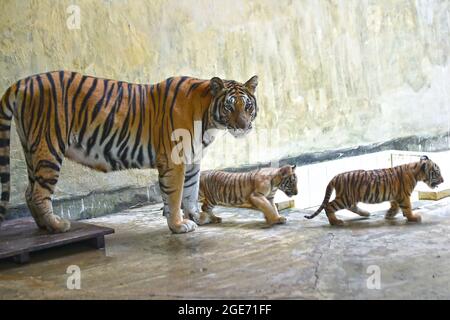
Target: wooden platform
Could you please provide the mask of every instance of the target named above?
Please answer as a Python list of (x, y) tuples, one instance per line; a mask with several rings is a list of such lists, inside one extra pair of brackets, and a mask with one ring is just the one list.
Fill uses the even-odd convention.
[(50, 234), (44, 230), (39, 229), (32, 218), (22, 218), (3, 222), (0, 231), (0, 259), (12, 258), (16, 263), (27, 263), (30, 259), (30, 253), (50, 248), (57, 247), (69, 244), (83, 242), (87, 242), (96, 248), (104, 248), (105, 244), (104, 235), (115, 233), (113, 229), (75, 221), (71, 221), (71, 230), (65, 233), (54, 234)]

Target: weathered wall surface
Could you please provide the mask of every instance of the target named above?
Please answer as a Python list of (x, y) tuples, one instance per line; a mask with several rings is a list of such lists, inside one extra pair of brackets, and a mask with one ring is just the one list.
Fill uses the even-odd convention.
[[(102, 1), (2, 0), (0, 15), (0, 91), (17, 79), (31, 74), (50, 70), (67, 69), (98, 76), (146, 83), (159, 81), (173, 75), (190, 75), (205, 78), (216, 76), (244, 81), (254, 74), (259, 74), (260, 82), (257, 93), (261, 110), (256, 123), (256, 131), (246, 138), (238, 141), (227, 135), (214, 144), (205, 159), (204, 167), (234, 166), (315, 151), (355, 146), (410, 135), (434, 135), (448, 132), (450, 120), (450, 0), (343, 0), (275, 1), (269, 0), (245, 1), (201, 0), (106, 0)], [(126, 185), (144, 185), (156, 175), (151, 170), (109, 174), (98, 174), (69, 162), (65, 162), (57, 194), (61, 196), (86, 193), (92, 190), (104, 190)], [(18, 141), (13, 139), (13, 202), (22, 202), (26, 181), (26, 170)], [(71, 5), (79, 5), (81, 17), (80, 29), (71, 30), (65, 25), (71, 15), (66, 9)]]

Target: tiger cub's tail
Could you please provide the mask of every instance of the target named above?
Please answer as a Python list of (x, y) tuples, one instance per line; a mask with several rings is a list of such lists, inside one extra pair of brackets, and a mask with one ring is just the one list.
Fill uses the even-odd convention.
[(0, 102), (0, 181), (1, 185), (0, 208), (0, 225), (4, 221), (6, 214), (7, 208), (10, 198), (10, 131), (12, 115), (12, 112), (9, 101), (10, 95), (11, 90), (9, 89), (1, 99)]
[(334, 188), (334, 186), (333, 179), (328, 185), (326, 189), (326, 191), (324, 199), (321, 205), (317, 210), (317, 211), (312, 214), (308, 216), (304, 216), (306, 217), (304, 218), (311, 219), (317, 216), (327, 205), (328, 204)]

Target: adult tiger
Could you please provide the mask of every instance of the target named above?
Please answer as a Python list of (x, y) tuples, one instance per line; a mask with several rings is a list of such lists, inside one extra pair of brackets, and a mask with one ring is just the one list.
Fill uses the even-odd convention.
[(53, 232), (64, 232), (70, 229), (70, 222), (54, 215), (52, 205), (52, 197), (64, 157), (68, 158), (99, 171), (107, 172), (132, 168), (157, 168), (159, 172), (159, 181), (169, 228), (175, 233), (184, 233), (196, 229), (194, 221), (183, 219), (180, 209), (181, 202), (188, 217), (197, 211), (198, 190), (200, 167), (198, 163), (175, 163), (170, 155), (177, 142), (171, 134), (177, 129), (186, 129), (194, 140), (194, 121), (201, 122), (201, 137), (204, 148), (214, 139), (206, 134), (209, 129), (227, 129), (235, 136), (244, 135), (252, 128), (258, 109), (254, 94), (258, 80), (255, 75), (244, 84), (215, 77), (210, 80), (204, 80), (188, 77), (173, 77), (154, 85), (130, 83), (88, 76), (73, 72), (57, 71), (31, 76), (19, 81), (7, 89), (0, 102), (0, 178), (2, 186), (0, 209), (0, 222), (4, 219), (10, 194), (10, 169), (9, 165), (10, 125), (13, 116), (26, 159), (29, 182), (26, 192), (27, 205), (38, 226)]
[[(343, 221), (336, 218), (335, 212), (342, 209), (347, 209), (361, 216), (368, 217), (370, 213), (357, 207), (358, 202), (368, 203), (372, 204), (386, 201), (390, 201), (392, 207), (386, 212), (385, 219), (393, 219), (401, 209), (408, 221), (413, 222), (421, 222), (421, 216), (412, 212), (410, 197), (418, 181), (424, 181), (430, 188), (434, 188), (444, 182), (439, 166), (426, 156), (421, 156), (420, 161), (397, 166), (392, 168), (373, 170), (358, 170), (342, 173), (335, 176), (328, 184), (323, 202), (316, 212), (304, 218), (311, 219), (319, 214), (324, 208), (330, 225), (344, 225)], [(336, 192), (335, 198), (331, 203), (329, 201), (334, 188)]]

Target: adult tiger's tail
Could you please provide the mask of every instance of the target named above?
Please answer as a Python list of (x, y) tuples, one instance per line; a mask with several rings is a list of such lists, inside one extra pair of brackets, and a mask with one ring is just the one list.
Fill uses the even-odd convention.
[(9, 101), (10, 97), (11, 87), (3, 96), (0, 101), (0, 181), (1, 185), (0, 208), (0, 225), (4, 221), (7, 209), (8, 204), (10, 199), (10, 133), (12, 114), (12, 110)]
[(317, 210), (317, 211), (312, 214), (308, 216), (304, 216), (306, 217), (304, 218), (311, 219), (317, 216), (327, 205), (328, 204), (334, 188), (334, 182), (332, 179), (328, 185), (326, 189), (326, 191), (324, 199), (321, 205)]

